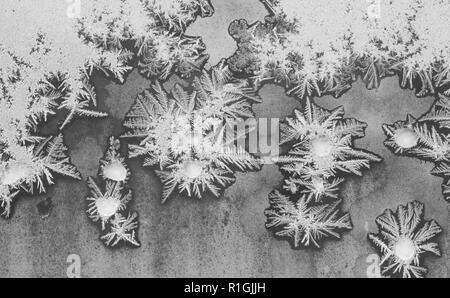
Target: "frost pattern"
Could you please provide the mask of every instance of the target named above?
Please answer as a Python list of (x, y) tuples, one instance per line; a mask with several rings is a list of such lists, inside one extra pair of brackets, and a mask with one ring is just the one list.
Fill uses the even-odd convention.
[[(18, 194), (22, 192), (32, 194), (36, 191), (43, 194), (46, 190), (46, 186), (54, 183), (54, 174), (68, 176), (77, 179), (82, 179), (76, 168), (71, 164), (67, 153), (67, 149), (63, 142), (62, 134), (56, 137), (42, 138), (28, 136), (27, 142), (22, 143), (18, 140), (8, 139), (7, 131), (0, 131), (0, 136), (7, 135), (0, 140), (0, 151), (1, 155), (0, 164), (0, 206), (2, 211), (1, 215), (7, 218), (10, 216), (13, 201)], [(3, 117), (0, 121), (6, 120)]]
[(204, 52), (206, 48), (199, 37), (191, 37), (184, 34), (186, 29), (198, 16), (207, 17), (212, 15), (214, 10), (208, 0), (154, 0), (150, 1), (134, 0), (126, 0), (116, 1), (115, 5), (111, 5), (111, 1), (105, 0), (87, 1), (83, 6), (84, 15), (79, 19), (78, 28), (85, 39), (91, 41), (96, 46), (113, 54), (131, 50), (139, 61), (138, 66), (142, 74), (152, 78), (166, 79), (173, 69), (183, 77), (189, 76), (202, 68), (208, 57)]
[(329, 204), (320, 204), (314, 203), (305, 195), (298, 197), (298, 195), (285, 195), (278, 191), (274, 191), (269, 195), (270, 207), (265, 213), (267, 217), (266, 227), (273, 230), (276, 236), (287, 239), (291, 244), (293, 248), (306, 247), (314, 246), (320, 248), (320, 240), (327, 237), (341, 238), (339, 233), (353, 229), (350, 218), (348, 213), (342, 214), (339, 208), (340, 200), (334, 202)]
[(364, 136), (366, 124), (353, 119), (343, 118), (344, 112), (342, 107), (329, 111), (318, 106), (307, 99), (303, 112), (295, 109), (293, 118), (287, 118), (281, 127), (281, 143), (289, 147), (288, 155), (279, 157), (275, 160), (285, 177), (281, 190), (275, 190), (269, 197), (270, 207), (266, 211), (267, 220), (266, 227), (274, 231), (275, 235), (287, 238), (294, 248), (314, 246), (319, 247), (321, 238), (331, 237), (340, 238), (339, 232), (352, 229), (349, 214), (342, 214), (339, 208), (340, 202), (338, 198), (339, 186), (344, 181), (343, 174), (362, 175), (362, 170), (370, 167), (371, 163), (380, 162), (381, 158), (376, 155), (366, 151), (354, 148), (353, 140)]
[(237, 135), (226, 133), (228, 125), (233, 125), (237, 120), (253, 117), (251, 104), (260, 100), (244, 80), (234, 79), (223, 61), (210, 70), (203, 71), (202, 75), (195, 78), (191, 87), (185, 88), (177, 84), (169, 95), (158, 82), (153, 87), (137, 97), (136, 101), (127, 115), (124, 125), (129, 130), (123, 137), (139, 139), (140, 143), (130, 145), (130, 157), (145, 157), (144, 166), (156, 167), (160, 170), (156, 172), (163, 182), (163, 203), (176, 189), (181, 193), (200, 198), (206, 190), (219, 197), (222, 190), (235, 181), (234, 172), (256, 170), (260, 168), (260, 160), (250, 155), (244, 148), (235, 144)]
[(428, 254), (442, 256), (438, 245), (435, 241), (436, 236), (440, 234), (442, 230), (438, 224), (433, 220), (429, 221), (424, 221), (424, 205), (419, 202), (416, 201), (408, 203), (406, 206), (400, 205), (395, 212), (388, 209), (375, 220), (379, 230), (378, 234), (369, 234), (368, 238), (378, 251), (381, 258), (382, 275), (393, 277), (413, 278), (424, 277), (428, 270), (423, 265), (423, 257)]
[(140, 60), (140, 69), (151, 77), (166, 78), (173, 68), (185, 76), (197, 70), (207, 57), (203, 53), (204, 47), (198, 38), (184, 36), (184, 30), (198, 15), (207, 16), (212, 15), (213, 9), (207, 0), (154, 0), (150, 1), (130, 0), (111, 1), (101, 0), (81, 1), (81, 15), (71, 19), (68, 14), (68, 6), (73, 5), (65, 1), (43, 0), (3, 0), (0, 10), (0, 112), (0, 193), (3, 215), (9, 216), (12, 200), (22, 191), (31, 192), (35, 183), (42, 192), (46, 182), (52, 183), (51, 171), (78, 178), (78, 174), (68, 161), (60, 135), (49, 141), (38, 135), (38, 126), (59, 110), (64, 110), (68, 114), (60, 126), (61, 130), (77, 116), (90, 117), (106, 117), (106, 113), (93, 110), (97, 103), (95, 91), (90, 82), (93, 71), (100, 71), (122, 83), (134, 64), (133, 60)]
[(402, 87), (414, 88), (420, 81), (420, 87), (416, 90), (419, 97), (439, 90), (450, 92), (450, 60), (450, 37), (441, 35), (450, 25), (450, 5), (449, 1), (431, 0), (397, 1), (380, 1), (380, 16), (371, 15), (371, 2), (339, 0), (335, 1), (320, 0), (316, 1), (300, 0), (262, 0), (270, 12), (264, 23), (258, 22), (250, 25), (244, 20), (237, 20), (230, 25), (230, 33), (238, 42), (238, 49), (229, 62), (232, 70), (252, 77), (257, 86), (266, 81), (274, 81), (283, 85), (291, 92), (302, 98), (328, 93), (338, 96), (349, 89), (359, 74), (370, 88), (377, 88), (382, 78), (396, 74), (400, 76)]
[(326, 110), (307, 100), (303, 111), (295, 110), (292, 118), (288, 117), (281, 127), (281, 144), (289, 145), (288, 155), (279, 157), (275, 161), (280, 165), (280, 169), (287, 175), (286, 184), (286, 189), (293, 193), (300, 191), (316, 201), (320, 201), (324, 198), (337, 196), (338, 185), (344, 180), (336, 177), (346, 174), (362, 175), (362, 170), (369, 168), (371, 163), (380, 162), (381, 158), (374, 154), (354, 147), (353, 143), (355, 139), (363, 137), (365, 133), (366, 124), (355, 119), (349, 118), (344, 118), (344, 109), (339, 107), (331, 111)]
[(123, 243), (136, 247), (140, 246), (137, 236), (139, 226), (138, 219), (138, 214), (129, 210), (129, 205), (132, 199), (132, 191), (127, 189), (127, 183), (131, 174), (129, 169), (120, 153), (120, 142), (113, 137), (110, 137), (109, 146), (104, 157), (100, 162), (99, 175), (104, 182), (105, 192), (101, 188), (91, 176), (88, 180), (88, 185), (91, 191), (90, 195), (87, 199), (88, 204), (87, 213), (88, 217), (95, 223), (100, 225), (102, 233), (100, 238), (107, 247), (115, 247)]
[(450, 121), (450, 97), (440, 94), (438, 98), (428, 113), (417, 119), (408, 114), (406, 121), (398, 121), (391, 125), (386, 124), (382, 126), (387, 138), (385, 144), (391, 151), (398, 155), (411, 157), (434, 163), (435, 166), (431, 173), (436, 176), (444, 178), (444, 182), (442, 186), (442, 190), (446, 201), (450, 203), (450, 142), (448, 132)]
[[(104, 117), (105, 113), (93, 111), (90, 107), (96, 106), (96, 98), (94, 89), (90, 83), (90, 77), (94, 69), (123, 82), (127, 73), (132, 69), (132, 59), (136, 57), (140, 60), (139, 66), (148, 76), (166, 78), (174, 67), (183, 75), (187, 75), (196, 70), (205, 62), (204, 47), (199, 38), (187, 37), (183, 35), (186, 27), (196, 19), (197, 15), (210, 16), (214, 10), (207, 0), (155, 0), (151, 1), (129, 0), (112, 1), (103, 0), (81, 1), (81, 14), (75, 18), (68, 18), (68, 4), (64, 1), (43, 0), (39, 1), (27, 0), (21, 1), (5, 0), (0, 11), (0, 24), (2, 28), (0, 39), (0, 85), (2, 90), (1, 99), (7, 101), (20, 101), (22, 109), (36, 104), (45, 111), (56, 108), (67, 110), (68, 114), (61, 127), (67, 125), (75, 116)], [(34, 113), (40, 115), (41, 111)]]

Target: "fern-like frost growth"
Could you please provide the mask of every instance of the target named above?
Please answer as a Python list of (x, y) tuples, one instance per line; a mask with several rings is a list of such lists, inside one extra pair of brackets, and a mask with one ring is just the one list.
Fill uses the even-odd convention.
[(411, 157), (434, 163), (435, 166), (431, 174), (444, 178), (444, 182), (442, 186), (444, 197), (446, 201), (450, 202), (450, 198), (448, 190), (450, 175), (450, 142), (448, 132), (448, 127), (450, 116), (450, 100), (448, 96), (440, 94), (438, 99), (434, 104), (428, 113), (417, 119), (408, 114), (406, 121), (398, 121), (392, 125), (384, 124), (383, 129), (387, 137), (385, 144), (391, 151), (398, 155)]
[(388, 209), (375, 220), (379, 230), (378, 234), (371, 233), (368, 237), (379, 253), (381, 258), (382, 275), (393, 277), (413, 278), (424, 277), (427, 271), (423, 264), (423, 257), (428, 254), (439, 256), (441, 255), (439, 247), (434, 239), (443, 231), (434, 220), (428, 221), (424, 220), (424, 206), (421, 202), (413, 201), (404, 206), (399, 206), (395, 212)]
[(354, 119), (344, 119), (344, 111), (341, 106), (331, 111), (326, 110), (307, 100), (303, 111), (295, 110), (293, 118), (287, 118), (281, 127), (281, 143), (289, 146), (288, 155), (279, 157), (275, 160), (287, 177), (285, 188), (296, 194), (299, 190), (318, 201), (324, 198), (337, 197), (338, 186), (343, 180), (337, 176), (344, 174), (362, 175), (362, 170), (369, 168), (371, 163), (380, 162), (381, 158), (374, 154), (354, 147), (353, 143), (355, 139), (363, 137), (366, 124)]
[(123, 83), (126, 76), (134, 67), (133, 59), (139, 60), (138, 66), (142, 72), (150, 77), (166, 79), (174, 69), (182, 75), (187, 76), (201, 68), (208, 58), (204, 53), (205, 47), (199, 38), (184, 36), (185, 28), (199, 16), (210, 16), (214, 11), (208, 0), (161, 0), (147, 1), (125, 0), (117, 1), (97, 0), (69, 3), (63, 1), (43, 0), (39, 1), (27, 0), (21, 1), (5, 0), (0, 13), (1, 29), (0, 38), (0, 100), (7, 102), (18, 101), (22, 110), (15, 111), (28, 117), (27, 113), (32, 113), (34, 117), (42, 117), (56, 109), (67, 111), (66, 119), (60, 124), (62, 129), (76, 117), (104, 117), (108, 114), (93, 110), (97, 103), (95, 91), (90, 81), (94, 70)]
[(91, 193), (87, 199), (88, 205), (86, 212), (88, 216), (94, 223), (98, 223), (101, 228), (102, 234), (100, 238), (107, 247), (115, 247), (121, 244), (127, 244), (136, 247), (141, 246), (136, 236), (139, 226), (137, 213), (130, 211), (128, 207), (132, 199), (132, 191), (127, 189), (127, 183), (130, 176), (130, 171), (125, 162), (125, 158), (120, 155), (120, 142), (112, 136), (109, 142), (109, 146), (104, 157), (100, 162), (99, 175), (104, 182), (105, 188), (103, 192), (101, 188), (93, 178), (88, 178), (88, 183)]
[(340, 233), (353, 229), (350, 218), (348, 213), (344, 214), (339, 210), (340, 200), (336, 201), (331, 204), (317, 204), (308, 199), (306, 195), (298, 196), (287, 195), (275, 190), (274, 192), (269, 195), (270, 207), (264, 212), (267, 218), (266, 227), (272, 230), (276, 236), (288, 240), (291, 244), (293, 248), (308, 247), (312, 246), (319, 248), (323, 239), (329, 237), (340, 238)]
[(63, 142), (63, 138), (60, 134), (59, 136), (45, 139), (39, 138), (34, 138), (33, 141), (25, 144), (9, 143), (3, 143), (3, 149), (0, 151), (2, 158), (0, 162), (0, 206), (2, 210), (2, 216), (9, 217), (11, 213), (11, 209), (14, 198), (21, 192), (32, 194), (37, 190), (38, 193), (44, 193), (47, 186), (54, 184), (54, 174), (71, 177), (75, 179), (82, 179), (76, 168), (71, 164), (67, 153), (67, 149)]
[(289, 148), (287, 155), (274, 159), (285, 177), (281, 189), (273, 191), (269, 196), (270, 207), (264, 212), (267, 218), (266, 225), (277, 236), (289, 241), (293, 248), (315, 247), (319, 248), (322, 241), (328, 238), (340, 238), (341, 233), (352, 229), (350, 216), (340, 210), (339, 190), (345, 175), (362, 175), (362, 170), (369, 168), (372, 163), (381, 161), (381, 158), (374, 154), (354, 147), (353, 140), (363, 137), (365, 133), (366, 124), (355, 119), (345, 118), (343, 108), (339, 107), (331, 111), (322, 108), (307, 99), (303, 110), (295, 110), (293, 117), (288, 117), (281, 127), (281, 143)]
[(234, 72), (251, 77), (257, 86), (265, 82), (270, 81), (283, 85), (288, 91), (295, 94), (300, 98), (323, 95), (327, 93), (338, 96), (349, 89), (359, 75), (364, 80), (368, 88), (377, 88), (384, 77), (398, 74), (402, 87), (415, 88), (418, 96), (433, 94), (440, 90), (449, 92), (450, 88), (449, 66), (450, 40), (447, 36), (442, 36), (441, 32), (450, 26), (450, 5), (449, 1), (429, 0), (405, 1), (357, 1), (337, 0), (332, 2), (325, 0), (312, 1), (306, 0), (261, 0), (271, 14), (264, 21), (249, 25), (245, 20), (235, 20), (230, 27), (230, 34), (237, 42), (237, 52), (229, 59), (230, 67)]
[(145, 157), (144, 165), (158, 168), (157, 173), (163, 183), (163, 202), (176, 190), (187, 195), (201, 198), (203, 193), (207, 191), (218, 197), (222, 190), (235, 181), (234, 171), (246, 171), (259, 169), (261, 163), (241, 147), (236, 145), (236, 135), (227, 133), (233, 129), (236, 122), (253, 116), (251, 104), (260, 100), (245, 81), (232, 78), (227, 66), (222, 62), (210, 70), (204, 71), (200, 77), (195, 77), (192, 88), (184, 88), (177, 84), (169, 95), (158, 82), (153, 87), (137, 97), (136, 101), (128, 115), (124, 124), (129, 130), (123, 137), (140, 139), (140, 143), (130, 145), (130, 157)]

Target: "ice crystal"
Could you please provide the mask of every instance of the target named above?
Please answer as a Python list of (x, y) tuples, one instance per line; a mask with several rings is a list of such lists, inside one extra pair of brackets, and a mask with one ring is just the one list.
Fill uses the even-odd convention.
[(324, 197), (337, 197), (336, 192), (342, 180), (336, 176), (346, 173), (357, 175), (362, 175), (362, 169), (369, 168), (372, 162), (380, 162), (381, 158), (369, 152), (354, 148), (353, 143), (355, 139), (363, 137), (366, 124), (354, 119), (344, 119), (344, 111), (341, 106), (331, 111), (326, 110), (307, 100), (303, 111), (295, 110), (293, 118), (287, 118), (281, 127), (281, 143), (289, 145), (290, 149), (287, 155), (275, 159), (287, 176), (285, 188), (294, 193), (300, 190), (319, 201)]
[[(46, 186), (54, 183), (54, 174), (68, 176), (77, 179), (81, 178), (75, 167), (71, 164), (67, 153), (67, 149), (64, 144), (62, 135), (55, 137), (50, 137), (46, 139), (36, 138), (30, 139), (26, 144), (16, 143), (11, 143), (5, 138), (0, 143), (1, 152), (0, 169), (0, 206), (2, 210), (2, 215), (6, 217), (10, 217), (11, 205), (15, 197), (21, 192), (33, 194), (36, 189), (40, 193), (46, 192)], [(2, 131), (0, 131), (0, 136), (3, 136)]]
[(265, 213), (267, 217), (266, 227), (274, 231), (275, 235), (289, 241), (294, 248), (307, 247), (314, 246), (320, 248), (322, 238), (333, 237), (340, 238), (340, 232), (347, 230), (351, 230), (352, 226), (349, 214), (342, 214), (339, 209), (340, 199), (330, 204), (317, 204), (308, 199), (306, 195), (296, 196), (288, 195), (276, 190), (269, 195), (270, 208), (266, 209)]
[(109, 180), (126, 184), (131, 174), (129, 168), (125, 162), (125, 158), (121, 156), (120, 152), (120, 142), (111, 137), (110, 144), (107, 150), (104, 158), (100, 162), (100, 176), (105, 180)]
[(428, 270), (423, 265), (423, 257), (428, 254), (441, 255), (438, 244), (434, 241), (436, 237), (442, 230), (434, 220), (428, 221), (424, 221), (424, 205), (419, 202), (415, 201), (409, 203), (405, 206), (399, 206), (395, 212), (388, 209), (375, 220), (379, 230), (378, 234), (371, 233), (368, 237), (380, 254), (381, 262), (382, 274), (386, 276), (409, 278), (413, 278), (424, 277)]
[[(129, 0), (113, 1), (97, 0), (68, 3), (64, 1), (38, 0), (4, 0), (0, 9), (0, 24), (2, 28), (0, 35), (0, 117), (1, 205), (4, 209), (4, 215), (8, 216), (13, 198), (23, 189), (28, 192), (32, 190), (32, 185), (35, 181), (42, 192), (44, 187), (41, 180), (51, 181), (51, 171), (79, 178), (66, 159), (61, 137), (54, 138), (60, 152), (51, 152), (49, 156), (61, 158), (61, 163), (46, 159), (41, 143), (46, 142), (36, 129), (59, 109), (68, 112), (60, 128), (64, 127), (77, 116), (96, 117), (106, 117), (106, 113), (93, 110), (96, 105), (96, 93), (90, 81), (93, 71), (99, 71), (121, 82), (132, 68), (135, 58), (139, 58), (141, 69), (153, 77), (166, 78), (175, 67), (181, 74), (188, 75), (205, 61), (204, 47), (198, 38), (184, 36), (185, 29), (199, 15), (208, 16), (214, 11), (207, 0), (155, 0), (149, 1)], [(125, 172), (116, 167), (119, 163), (108, 168), (105, 174), (120, 180), (124, 178)]]
[(78, 27), (84, 38), (92, 41), (98, 46), (111, 52), (121, 51), (128, 48), (138, 55), (140, 71), (148, 77), (166, 79), (174, 68), (181, 76), (190, 76), (192, 72), (200, 70), (208, 56), (204, 54), (205, 46), (198, 37), (189, 37), (184, 34), (187, 26), (193, 22), (198, 16), (206, 17), (211, 15), (215, 11), (208, 0), (154, 0), (150, 1), (122, 0), (113, 5), (108, 0), (97, 0), (86, 3), (83, 8), (83, 14), (79, 20)]
[(167, 199), (176, 188), (189, 196), (202, 197), (203, 192), (208, 191), (216, 196), (220, 196), (220, 192), (235, 180), (234, 170), (245, 171), (259, 169), (259, 161), (235, 143), (236, 135), (227, 133), (227, 129), (240, 119), (245, 119), (253, 116), (251, 104), (260, 100), (244, 80), (235, 79), (231, 76), (227, 66), (222, 62), (210, 70), (203, 71), (202, 75), (194, 79), (193, 87), (185, 88), (177, 84), (169, 95), (158, 82), (150, 89), (138, 96), (135, 103), (126, 117), (125, 125), (129, 130), (124, 137), (141, 139), (140, 143), (130, 145), (130, 157), (145, 157), (144, 165), (159, 168), (158, 174), (163, 182), (163, 202)]
[[(184, 36), (184, 29), (200, 14), (208, 17), (214, 10), (207, 0), (156, 0), (150, 1), (128, 0), (114, 1), (100, 0), (84, 1), (80, 3), (79, 12), (74, 15), (69, 14), (72, 5), (62, 1), (43, 0), (38, 2), (30, 0), (19, 1), (5, 0), (0, 11), (0, 23), (2, 30), (0, 37), (0, 85), (2, 90), (1, 99), (7, 101), (19, 101), (22, 108), (35, 105), (44, 111), (35, 110), (35, 114), (48, 113), (48, 109), (57, 108), (67, 110), (68, 114), (61, 127), (67, 125), (75, 116), (104, 117), (105, 113), (94, 111), (89, 108), (96, 105), (95, 91), (90, 82), (90, 76), (95, 69), (122, 82), (132, 67), (131, 58), (138, 56), (142, 72), (150, 76), (166, 78), (174, 67), (183, 75), (189, 75), (193, 70), (197, 70), (205, 62), (204, 47), (199, 38)], [(48, 98), (49, 93), (57, 102)]]
[(434, 163), (435, 166), (431, 174), (444, 178), (443, 189), (444, 196), (447, 201), (450, 201), (448, 188), (450, 175), (450, 143), (448, 131), (450, 116), (450, 100), (448, 96), (440, 94), (430, 111), (418, 119), (408, 115), (406, 121), (398, 121), (392, 125), (384, 124), (383, 129), (388, 138), (385, 142), (386, 146), (397, 155), (406, 156), (415, 158)]
[(132, 199), (132, 191), (127, 189), (127, 183), (130, 175), (130, 171), (125, 162), (125, 158), (120, 155), (120, 142), (113, 137), (110, 137), (109, 146), (104, 157), (100, 162), (99, 175), (104, 182), (105, 188), (104, 193), (92, 177), (88, 178), (88, 185), (91, 191), (91, 195), (87, 198), (88, 206), (86, 211), (89, 218), (94, 222), (100, 224), (102, 233), (100, 239), (109, 247), (114, 247), (122, 243), (127, 243), (136, 247), (140, 246), (137, 236), (137, 231), (139, 226), (137, 213), (129, 211), (129, 205)]
[(236, 20), (230, 27), (230, 34), (237, 40), (238, 48), (234, 56), (230, 58), (230, 65), (232, 70), (252, 77), (257, 85), (268, 80), (282, 84), (301, 98), (328, 93), (338, 96), (348, 89), (359, 73), (369, 88), (377, 88), (382, 77), (397, 74), (401, 77), (401, 86), (413, 88), (420, 82), (417, 94), (421, 96), (443, 89), (449, 89), (450, 75), (450, 65), (448, 59), (450, 52), (450, 39), (440, 33), (450, 25), (450, 2), (435, 0), (399, 1), (355, 1), (339, 0), (330, 2), (326, 0), (313, 1), (303, 0), (262, 0), (271, 13), (264, 23), (259, 22), (249, 25), (245, 20)]
[(281, 190), (274, 190), (269, 196), (270, 207), (265, 212), (267, 218), (266, 227), (274, 232), (278, 236), (288, 240), (294, 248), (305, 247), (320, 247), (320, 241), (328, 237), (340, 238), (340, 233), (352, 229), (350, 215), (340, 211), (339, 189), (345, 174), (361, 175), (363, 169), (369, 168), (371, 163), (381, 161), (380, 157), (360, 149), (356, 149), (353, 143), (355, 139), (363, 137), (365, 133), (366, 124), (350, 118), (344, 118), (344, 111), (341, 106), (331, 111), (322, 108), (307, 99), (303, 111), (294, 110), (294, 117), (288, 117), (281, 127), (281, 143), (289, 148), (288, 155), (279, 157), (275, 159), (285, 177)]
[[(45, 0), (37, 2), (29, 0), (21, 1), (6, 0), (0, 11), (0, 23), (2, 27), (2, 32), (0, 38), (0, 85), (2, 89), (1, 100), (18, 102), (22, 110), (18, 111), (18, 115), (27, 114), (26, 109), (36, 105), (47, 110), (53, 110), (57, 107), (69, 111), (62, 128), (76, 115), (99, 117), (105, 117), (105, 113), (92, 111), (88, 107), (96, 105), (95, 94), (89, 82), (89, 74), (95, 68), (104, 70), (111, 74), (122, 75), (128, 70), (126, 52), (108, 52), (98, 48), (93, 44), (80, 38), (73, 19), (67, 16), (67, 2)], [(38, 116), (43, 112), (29, 110)]]
[(436, 126), (432, 124), (420, 121), (419, 122), (411, 116), (409, 115), (406, 121), (399, 121), (392, 125), (383, 125), (383, 128), (388, 138), (385, 142), (385, 145), (397, 154), (406, 155), (416, 157), (424, 160), (438, 162), (448, 160), (448, 155), (450, 152), (450, 145), (446, 137), (440, 134)]
[(101, 238), (107, 246), (114, 247), (122, 242), (128, 243), (139, 248), (140, 244), (137, 239), (136, 232), (138, 228), (138, 217), (137, 213), (131, 213), (126, 217), (120, 213), (116, 213), (113, 218), (110, 222), (110, 228)]

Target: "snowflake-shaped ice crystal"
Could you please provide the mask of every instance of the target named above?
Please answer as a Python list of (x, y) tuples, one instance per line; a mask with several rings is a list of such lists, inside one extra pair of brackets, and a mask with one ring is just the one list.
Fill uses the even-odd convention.
[(130, 175), (130, 171), (125, 162), (125, 158), (120, 155), (120, 142), (112, 136), (109, 141), (109, 146), (104, 157), (100, 162), (99, 175), (105, 183), (105, 189), (104, 193), (92, 177), (88, 179), (88, 185), (91, 191), (91, 195), (87, 198), (88, 206), (86, 211), (89, 218), (94, 222), (100, 224), (102, 233), (100, 238), (107, 247), (114, 247), (122, 243), (129, 244), (136, 247), (140, 246), (137, 236), (137, 231), (139, 226), (137, 213), (128, 211), (128, 206), (132, 199), (132, 191), (126, 189)]
[(313, 246), (319, 248), (323, 239), (329, 237), (340, 238), (340, 233), (344, 231), (353, 229), (348, 212), (344, 214), (339, 210), (340, 200), (336, 200), (330, 204), (318, 204), (308, 199), (306, 195), (295, 196), (285, 194), (276, 190), (269, 195), (270, 207), (265, 212), (267, 218), (266, 227), (274, 232), (276, 236), (286, 239), (290, 242), (293, 248), (308, 247)]
[(357, 175), (362, 175), (361, 169), (369, 168), (371, 163), (382, 161), (379, 156), (363, 150), (354, 148), (353, 141), (357, 138), (363, 137), (366, 124), (354, 119), (347, 119), (343, 117), (344, 113), (343, 107), (339, 107), (332, 111), (326, 110), (307, 100), (303, 111), (295, 110), (293, 118), (287, 118), (281, 129), (281, 143), (289, 144), (290, 149), (287, 155), (275, 159), (287, 177), (285, 188), (290, 189), (292, 193), (296, 193), (299, 189), (318, 200), (324, 197), (336, 197), (335, 193), (338, 189), (338, 185), (343, 181), (336, 176), (346, 173)]
[(243, 148), (235, 144), (237, 137), (228, 133), (236, 122), (253, 116), (251, 104), (260, 100), (244, 80), (234, 79), (231, 75), (226, 65), (223, 61), (210, 70), (205, 70), (201, 76), (194, 79), (192, 91), (177, 85), (172, 90), (169, 95), (157, 82), (153, 87), (137, 97), (136, 102), (126, 117), (125, 126), (130, 130), (123, 137), (137, 138), (141, 140), (139, 144), (130, 145), (130, 157), (145, 156), (144, 166), (155, 166), (159, 168), (158, 174), (163, 182), (163, 202), (171, 195), (176, 188), (189, 196), (202, 197), (203, 192), (208, 191), (218, 197), (221, 191), (228, 186), (235, 180), (234, 171), (246, 171), (259, 169), (260, 163), (258, 159), (253, 157)]
[(424, 221), (424, 205), (419, 202), (415, 201), (408, 203), (406, 206), (400, 205), (395, 212), (388, 209), (376, 219), (376, 223), (379, 229), (379, 234), (369, 234), (368, 238), (374, 245), (380, 254), (381, 258), (382, 275), (407, 278), (418, 277), (424, 277), (428, 270), (422, 265), (423, 257), (427, 254), (441, 255), (438, 245), (434, 240), (442, 231), (438, 224), (433, 220), (429, 221)]

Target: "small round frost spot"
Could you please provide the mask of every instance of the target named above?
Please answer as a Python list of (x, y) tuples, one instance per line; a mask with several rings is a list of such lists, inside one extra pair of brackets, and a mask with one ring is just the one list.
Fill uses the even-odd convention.
[(109, 164), (104, 166), (103, 169), (103, 176), (108, 179), (114, 181), (121, 182), (125, 181), (128, 173), (126, 168), (124, 166), (120, 161), (114, 161)]
[(416, 253), (415, 246), (414, 244), (410, 239), (406, 238), (402, 238), (395, 244), (394, 249), (394, 254), (402, 261), (406, 263), (408, 263), (412, 261)]
[(182, 168), (182, 174), (186, 177), (190, 179), (194, 179), (200, 177), (203, 171), (203, 167), (201, 163), (197, 161), (189, 161), (185, 163)]
[(108, 218), (112, 216), (118, 212), (120, 205), (120, 200), (119, 200), (115, 198), (100, 198), (95, 201), (95, 202), (97, 209), (99, 215), (103, 218)]
[(405, 128), (397, 130), (394, 136), (395, 143), (400, 147), (405, 149), (409, 149), (414, 147), (417, 145), (419, 138), (418, 136), (412, 129), (408, 128)]
[(331, 155), (333, 149), (333, 145), (329, 138), (326, 136), (319, 136), (315, 138), (314, 138), (311, 143), (311, 152), (315, 155), (319, 157), (325, 157)]

